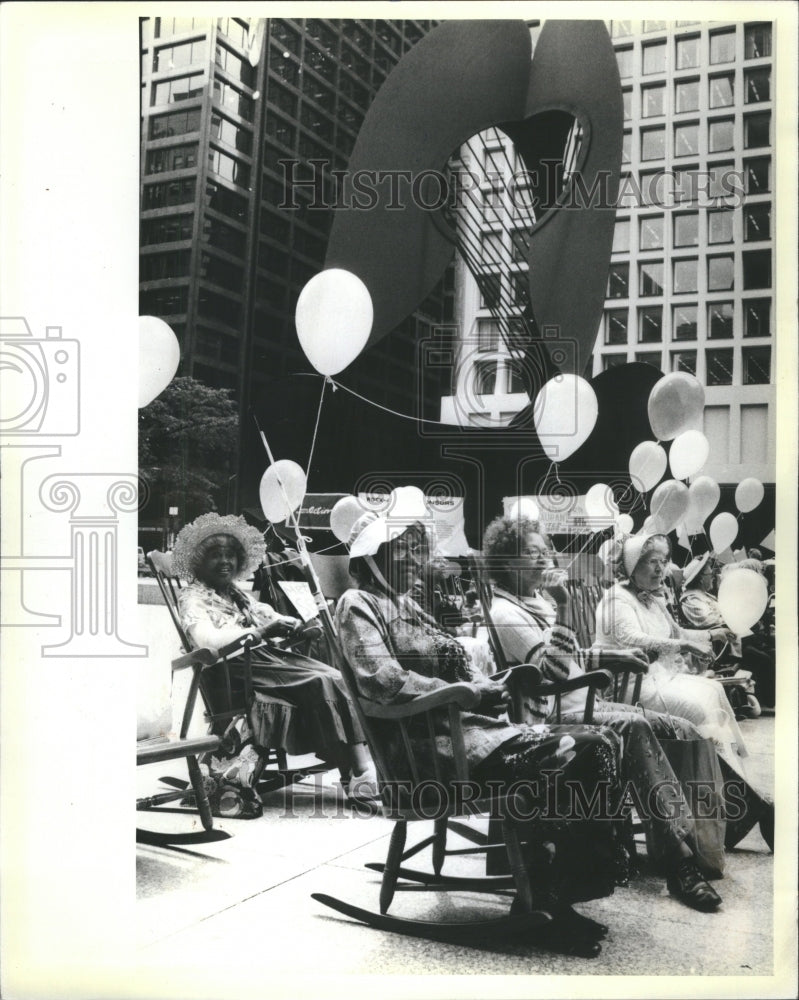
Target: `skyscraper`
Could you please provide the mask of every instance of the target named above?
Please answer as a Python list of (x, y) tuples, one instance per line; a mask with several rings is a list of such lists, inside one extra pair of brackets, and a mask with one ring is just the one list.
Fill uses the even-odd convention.
[[(275, 378), (310, 368), (299, 347), (294, 327), (294, 309), (301, 287), (322, 268), (337, 191), (334, 171), (345, 171), (363, 116), (390, 69), (435, 23), (424, 21), (155, 17), (141, 21), (142, 118), (140, 312), (165, 319), (177, 334), (182, 348), (181, 374), (192, 375), (209, 385), (233, 389), (244, 415)], [(418, 311), (347, 370), (348, 383), (374, 401), (400, 409), (407, 408), (407, 391), (417, 388), (416, 339), (428, 326), (453, 318), (453, 283), (451, 272)], [(428, 409), (436, 417), (441, 390), (432, 386)]]
[[(721, 482), (734, 483), (748, 475), (774, 482), (775, 448), (773, 205), (773, 104), (771, 24), (762, 22), (612, 21), (608, 24), (619, 67), (624, 103), (624, 135), (622, 176), (605, 307), (588, 376), (633, 360), (651, 364), (663, 372), (686, 371), (696, 375), (707, 392), (702, 429), (711, 443), (706, 472)], [(459, 311), (469, 341), (454, 394), (441, 402), (444, 417), (477, 424), (507, 424), (528, 402), (523, 379), (501, 328), (520, 323), (525, 291), (514, 275), (522, 273), (524, 232), (529, 225), (522, 199), (510, 197), (509, 182), (519, 165), (507, 138), (493, 130), (484, 137), (504, 185), (491, 199), (488, 179), (482, 185), (484, 208), (478, 232), (484, 260), (504, 254), (507, 293), (499, 316), (488, 284), (481, 286), (464, 267), (459, 270)]]

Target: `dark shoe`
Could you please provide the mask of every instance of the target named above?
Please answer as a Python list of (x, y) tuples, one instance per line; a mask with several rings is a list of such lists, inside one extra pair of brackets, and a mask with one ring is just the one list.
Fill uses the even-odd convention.
[(597, 940), (604, 939), (607, 935), (609, 930), (608, 926), (592, 919), (570, 908), (563, 916), (564, 924), (573, 926), (576, 934)]
[(762, 836), (768, 847), (770, 852), (774, 853), (774, 807), (773, 803), (767, 803), (761, 816), (759, 822), (759, 828)]
[(667, 877), (667, 886), (670, 893), (692, 908), (704, 912), (713, 912), (721, 905), (722, 899), (709, 884), (703, 879), (692, 858), (681, 858)]
[(560, 954), (577, 957), (588, 958), (596, 958), (601, 952), (601, 945), (594, 935), (590, 936), (578, 933), (568, 920), (561, 920), (559, 914), (548, 924), (535, 930), (529, 941), (536, 946)]

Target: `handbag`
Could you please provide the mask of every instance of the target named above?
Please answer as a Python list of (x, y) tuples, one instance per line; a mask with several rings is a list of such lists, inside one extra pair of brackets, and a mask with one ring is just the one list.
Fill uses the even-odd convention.
[[(660, 738), (659, 742), (680, 784), (694, 820), (695, 832), (687, 841), (694, 854), (697, 866), (706, 879), (718, 879), (723, 877), (725, 862), (724, 846), (726, 827), (722, 776), (714, 744), (710, 739), (681, 740)], [(652, 856), (652, 846), (647, 837), (647, 850)]]

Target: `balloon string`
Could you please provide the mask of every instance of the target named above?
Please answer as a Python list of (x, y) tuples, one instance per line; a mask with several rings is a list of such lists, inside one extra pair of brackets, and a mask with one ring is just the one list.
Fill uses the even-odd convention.
[[(287, 565), (296, 565), (296, 557), (269, 563), (268, 569), (274, 568)], [(336, 543), (319, 550), (313, 552), (312, 554), (315, 555), (323, 554), (344, 546), (344, 543), (336, 542)]]
[(566, 571), (570, 570), (573, 564), (587, 547), (589, 543), (593, 540), (594, 534), (592, 533), (587, 536), (586, 541), (582, 544), (566, 567), (564, 568)]
[(329, 378), (324, 376), (322, 384), (322, 389), (319, 402), (310, 450), (306, 467), (306, 493), (307, 491), (307, 481), (310, 476), (311, 470), (311, 466), (315, 448), (324, 398), (325, 391)]
[[(455, 429), (460, 429), (463, 425), (444, 421), (424, 418), (419, 418), (412, 415), (394, 410), (364, 396), (343, 384), (338, 382), (329, 376), (325, 376), (325, 381), (330, 383), (333, 386), (334, 390), (341, 389), (365, 403), (397, 417), (408, 420), (418, 424), (435, 424), (448, 427)], [(299, 372), (298, 375), (311, 375), (311, 373), (305, 372)]]

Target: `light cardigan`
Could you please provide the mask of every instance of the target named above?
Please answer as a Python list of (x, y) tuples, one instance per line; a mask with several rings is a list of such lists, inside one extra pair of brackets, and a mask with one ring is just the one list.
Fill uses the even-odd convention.
[(269, 624), (280, 617), (270, 605), (256, 601), (247, 593), (234, 584), (240, 599), (247, 609), (246, 615), (231, 597), (218, 595), (215, 590), (196, 579), (178, 592), (178, 609), (182, 625), (195, 647), (207, 646), (218, 649), (238, 639), (243, 633), (253, 631), (259, 627)]
[(605, 595), (598, 604), (596, 612), (596, 644), (601, 647), (636, 647), (660, 657), (666, 654), (679, 654), (682, 643), (687, 640), (710, 646), (710, 631), (697, 629), (687, 630), (678, 626), (667, 609), (664, 597), (654, 595), (640, 596), (630, 585), (617, 583)]

